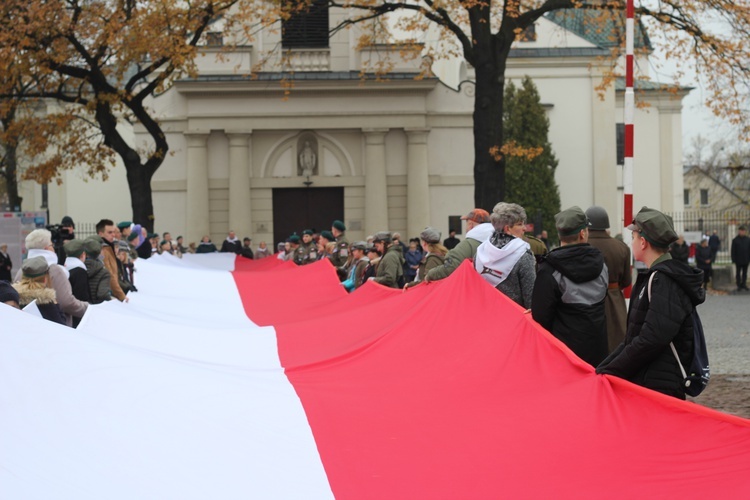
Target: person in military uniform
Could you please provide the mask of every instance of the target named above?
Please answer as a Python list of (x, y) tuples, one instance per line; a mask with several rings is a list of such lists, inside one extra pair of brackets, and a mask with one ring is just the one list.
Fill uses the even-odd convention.
[(306, 265), (315, 262), (318, 256), (316, 245), (313, 240), (313, 233), (311, 229), (307, 229), (302, 232), (302, 242), (296, 251), (294, 259), (295, 263), (302, 265)]
[(301, 265), (300, 260), (299, 262), (300, 254), (298, 251), (300, 247), (300, 238), (295, 232), (286, 240), (289, 244), (289, 249), (286, 254), (288, 257), (284, 260), (291, 260), (296, 264)]
[(382, 255), (375, 277), (370, 279), (382, 285), (393, 288), (401, 288), (403, 285), (403, 265), (405, 261), (402, 252), (401, 246), (393, 243), (391, 233), (386, 231), (380, 231), (374, 235), (373, 243), (378, 250)]
[(328, 253), (327, 249), (329, 243), (335, 243), (335, 238), (331, 231), (324, 230), (320, 233), (317, 244), (318, 254), (317, 259), (320, 260), (327, 258), (335, 265), (336, 265), (333, 259), (333, 255)]
[(522, 239), (530, 245), (530, 249), (537, 263), (537, 268), (547, 254), (548, 250), (547, 245), (540, 239), (534, 236), (530, 232), (525, 232)]
[(605, 299), (605, 312), (607, 321), (608, 349), (610, 353), (625, 339), (627, 321), (627, 310), (623, 290), (630, 286), (632, 281), (630, 250), (626, 244), (610, 236), (607, 231), (610, 227), (608, 215), (605, 209), (599, 206), (591, 206), (585, 212), (590, 222), (588, 243), (602, 252), (609, 274), (607, 295)]
[(349, 243), (345, 236), (346, 226), (341, 220), (335, 220), (332, 224), (331, 232), (335, 239), (336, 246), (333, 251), (333, 256), (331, 260), (335, 267), (343, 267), (347, 261), (349, 254)]

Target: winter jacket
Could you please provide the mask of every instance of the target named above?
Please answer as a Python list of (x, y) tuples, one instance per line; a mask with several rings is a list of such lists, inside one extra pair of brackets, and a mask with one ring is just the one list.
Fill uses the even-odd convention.
[(701, 245), (696, 246), (695, 259), (695, 264), (698, 269), (707, 270), (711, 270), (711, 250), (709, 246), (704, 247)]
[(88, 279), (89, 285), (90, 303), (97, 304), (101, 303), (105, 301), (111, 300), (112, 296), (110, 285), (111, 279), (108, 271), (100, 260), (96, 259), (87, 258), (85, 262), (87, 269)]
[(750, 237), (746, 236), (741, 236), (737, 235), (732, 241), (731, 250), (731, 262), (742, 266), (750, 264)]
[(676, 242), (671, 245), (671, 246), (669, 251), (673, 259), (681, 262), (688, 263), (689, 256), (690, 250), (689, 246), (685, 243), (681, 245)]
[(65, 318), (56, 301), (56, 295), (53, 288), (39, 287), (25, 281), (20, 281), (12, 285), (19, 294), (19, 305), (22, 309), (36, 299), (36, 305), (44, 319), (64, 325), (68, 326)]
[[(88, 304), (76, 298), (73, 294), (69, 278), (69, 271), (62, 266), (57, 264), (57, 253), (48, 250), (38, 249), (29, 249), (27, 258), (41, 256), (45, 258), (49, 265), (49, 275), (51, 283), (50, 287), (55, 290), (56, 301), (60, 308), (66, 321), (67, 326), (72, 326), (73, 322), (71, 318), (76, 317), (81, 318), (85, 314)], [(20, 268), (15, 277), (15, 281), (20, 281), (22, 274)]]
[(446, 257), (438, 254), (426, 253), (420, 262), (415, 279), (417, 281), (423, 280), (426, 273), (435, 268), (443, 264)]
[(152, 248), (150, 240), (146, 239), (137, 247), (136, 251), (139, 258), (147, 259), (151, 257), (152, 253)]
[(226, 253), (231, 253), (240, 254), (242, 250), (242, 244), (238, 238), (231, 239), (228, 237), (224, 240), (220, 251)]
[(402, 252), (401, 245), (390, 245), (382, 257), (378, 266), (374, 281), (382, 285), (393, 288), (399, 288), (400, 283), (403, 279), (403, 265), (405, 261)]
[(422, 258), (422, 252), (417, 249), (413, 250), (409, 249), (405, 255), (405, 259), (404, 274), (407, 280), (411, 280), (416, 276), (418, 268), (421, 262)]
[[(701, 287), (703, 280), (703, 272), (671, 258), (668, 253), (657, 259), (648, 270), (639, 273), (632, 293), (628, 315), (628, 328), (625, 341), (597, 367), (597, 373), (607, 373), (626, 379), (637, 384), (680, 399), (685, 399), (682, 374), (669, 344), (673, 341), (683, 366), (689, 366), (693, 350), (693, 332), (691, 315), (693, 308), (705, 301), (705, 292)], [(656, 272), (652, 282), (650, 300), (647, 291), (649, 277)]]
[(462, 262), (467, 259), (473, 259), (480, 244), (490, 238), (494, 231), (493, 226), (489, 223), (484, 223), (475, 227), (466, 234), (466, 238), (455, 247), (448, 252), (442, 265), (435, 268), (427, 272), (426, 281), (434, 281), (446, 278), (455, 271)]
[(114, 252), (113, 245), (102, 238), (101, 242), (102, 246), (101, 254), (103, 257), (104, 266), (105, 266), (110, 275), (110, 288), (113, 297), (120, 301), (124, 301), (126, 297), (125, 293), (120, 286), (118, 278), (119, 274), (118, 273), (117, 259)]
[(477, 249), (474, 266), (483, 278), (512, 300), (525, 309), (530, 308), (536, 273), (536, 261), (528, 245), (524, 240), (502, 232), (494, 232), (490, 239), (481, 244)]
[(210, 253), (217, 252), (216, 246), (212, 243), (210, 242), (206, 243), (204, 242), (200, 242), (197, 248), (196, 252), (197, 254)]
[(604, 302), (608, 287), (608, 271), (601, 252), (586, 242), (559, 247), (550, 251), (539, 267), (533, 293), (531, 310), (533, 318), (542, 326), (565, 344), (584, 361), (596, 366), (608, 355), (608, 345)]

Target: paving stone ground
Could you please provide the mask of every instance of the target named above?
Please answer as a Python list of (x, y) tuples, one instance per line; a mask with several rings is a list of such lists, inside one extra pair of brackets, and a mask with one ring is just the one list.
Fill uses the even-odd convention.
[(708, 386), (700, 396), (690, 399), (696, 403), (727, 413), (750, 419), (750, 293), (737, 293), (733, 291), (716, 291), (710, 290), (705, 303), (698, 308), (705, 331), (711, 371), (712, 375)]

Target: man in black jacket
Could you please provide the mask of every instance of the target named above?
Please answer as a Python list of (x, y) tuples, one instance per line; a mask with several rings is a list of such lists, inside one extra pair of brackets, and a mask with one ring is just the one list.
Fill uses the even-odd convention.
[(738, 290), (749, 290), (746, 284), (747, 278), (747, 270), (750, 263), (750, 237), (747, 236), (747, 230), (746, 226), (742, 225), (738, 229), (738, 235), (732, 240), (731, 251), (731, 261), (736, 265), (736, 284)]
[(597, 368), (597, 373), (615, 375), (637, 384), (680, 399), (685, 399), (682, 372), (669, 344), (673, 343), (683, 366), (689, 366), (693, 353), (693, 335), (692, 308), (705, 301), (705, 292), (702, 288), (703, 272), (673, 259), (668, 250), (671, 243), (677, 240), (671, 218), (654, 209), (643, 207), (628, 229), (633, 231), (632, 247), (634, 258), (646, 264), (648, 269), (640, 273), (633, 288), (628, 315), (628, 327), (625, 340)]
[(549, 252), (539, 266), (533, 292), (531, 309), (533, 318), (542, 326), (564, 343), (583, 360), (595, 366), (607, 356), (608, 346), (605, 312), (605, 299), (608, 288), (608, 272), (602, 253), (588, 243), (590, 221), (583, 210), (576, 206), (556, 214), (555, 220), (560, 239), (561, 246)]

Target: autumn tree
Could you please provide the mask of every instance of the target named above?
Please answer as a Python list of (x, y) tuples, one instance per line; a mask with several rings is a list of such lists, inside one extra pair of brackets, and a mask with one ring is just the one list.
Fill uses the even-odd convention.
[[(168, 88), (175, 79), (192, 73), (198, 45), (208, 27), (220, 14), (232, 12), (234, 17), (225, 16), (226, 25), (245, 20), (243, 29), (252, 29), (251, 18), (256, 15), (251, 3), (238, 0), (199, 0), (188, 2), (161, 0), (138, 2), (131, 0), (4, 0), (0, 6), (0, 66), (11, 60), (19, 60), (24, 74), (50, 82), (25, 92), (24, 99), (52, 99), (77, 109), (78, 117), (88, 118), (101, 134), (101, 143), (119, 156), (127, 172), (134, 220), (153, 230), (154, 222), (151, 179), (169, 152), (169, 146), (158, 120), (147, 107), (147, 100)], [(128, 142), (119, 125), (125, 122), (141, 125), (152, 142), (146, 150)], [(2, 98), (18, 98), (7, 87), (0, 90)]]
[[(38, 94), (40, 90), (54, 84), (49, 78), (38, 79), (26, 73), (25, 68), (18, 58), (7, 57), (0, 61), (0, 93), (5, 95), (0, 101), (0, 173), (7, 196), (8, 205), (14, 210), (20, 209), (22, 205), (18, 187), (18, 180), (34, 180), (42, 185), (56, 179), (60, 183), (62, 170), (84, 166), (89, 177), (101, 174), (105, 179), (107, 168), (113, 163), (112, 151), (102, 146), (96, 128), (75, 113), (75, 107), (61, 106), (53, 100), (30, 97)], [(59, 86), (65, 84), (59, 81), (54, 83)]]
[[(548, 138), (549, 120), (543, 107), (536, 87), (530, 77), (525, 77), (519, 89), (511, 81), (506, 84), (504, 99), (504, 136), (507, 144), (520, 147), (527, 151), (526, 155), (509, 155), (506, 164), (506, 199), (524, 207), (531, 222), (536, 222), (537, 215), (541, 216), (542, 228), (554, 228), (554, 214), (560, 211), (560, 198), (558, 186), (554, 176), (558, 161), (553, 152)], [(537, 227), (536, 233), (541, 229)]]
[[(373, 23), (391, 13), (403, 14), (395, 27), (402, 33), (411, 34), (415, 38), (435, 27), (441, 32), (442, 47), (427, 54), (434, 58), (442, 53), (460, 54), (475, 70), (475, 98), (473, 114), (475, 205), (489, 209), (506, 194), (505, 168), (508, 154), (501, 154), (505, 141), (503, 127), (503, 101), (507, 61), (514, 41), (542, 16), (566, 9), (596, 13), (587, 19), (590, 29), (595, 30), (608, 24), (624, 27), (625, 2), (620, 0), (499, 0), (495, 2), (479, 0), (330, 0), (329, 5), (349, 9), (354, 12), (344, 25)], [(705, 77), (704, 85), (711, 96), (707, 103), (718, 114), (744, 127), (746, 134), (750, 134), (747, 124), (748, 52), (747, 35), (750, 31), (750, 10), (745, 3), (732, 0), (679, 0), (663, 2), (639, 2), (635, 13), (646, 28), (658, 33), (657, 41), (666, 57), (680, 63), (685, 71), (692, 70)], [(624, 28), (616, 32), (617, 39), (611, 54), (614, 61), (624, 54)], [(618, 67), (612, 63), (613, 73)]]

